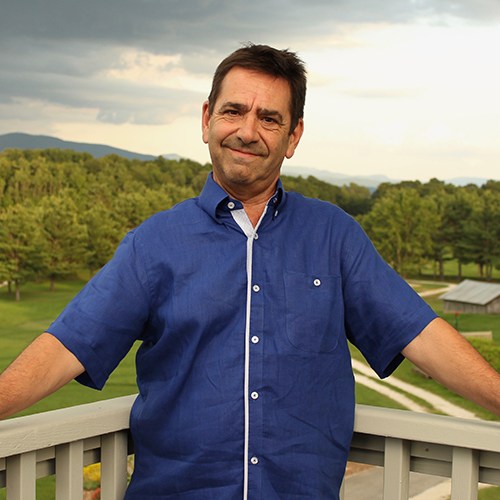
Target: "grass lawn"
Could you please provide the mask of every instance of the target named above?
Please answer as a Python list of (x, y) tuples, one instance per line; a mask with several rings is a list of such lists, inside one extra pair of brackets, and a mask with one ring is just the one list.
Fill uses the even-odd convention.
[(388, 397), (380, 393), (360, 384), (356, 384), (355, 392), (356, 396), (356, 402), (360, 404), (381, 407), (389, 408), (406, 410), (407, 408)]
[[(445, 280), (450, 281), (458, 281), (457, 277), (458, 275), (458, 266), (456, 258), (444, 262), (444, 270)], [(462, 264), (462, 279), (484, 279), (479, 276), (479, 270), (476, 263)], [(419, 279), (426, 279), (433, 280), (437, 278), (434, 275), (434, 268), (432, 264), (428, 264), (421, 269), (421, 274), (417, 276), (412, 276), (412, 278)], [(500, 282), (500, 270), (494, 268), (492, 274), (492, 279)], [(436, 265), (436, 273), (438, 271)]]
[[(0, 288), (0, 315), (2, 322), (0, 329), (0, 370), (5, 369), (12, 360), (35, 338), (41, 333), (45, 331), (66, 305), (80, 290), (87, 280), (76, 278), (71, 280), (56, 283), (55, 292), (49, 292), (49, 282), (27, 283), (21, 289), (21, 301), (16, 302), (14, 296), (7, 293), (7, 287)], [(19, 414), (18, 416), (37, 413), (50, 410), (132, 394), (137, 392), (134, 357), (136, 349), (133, 349), (122, 362), (112, 375), (102, 391), (98, 391), (84, 387), (74, 381), (47, 398)]]
[(478, 500), (498, 500), (500, 497), (500, 487), (489, 487), (491, 488), (486, 488), (478, 491)]
[[(55, 500), (55, 476), (50, 476), (48, 477), (36, 480), (36, 500)], [(0, 491), (0, 500), (6, 500), (6, 493), (3, 487)]]

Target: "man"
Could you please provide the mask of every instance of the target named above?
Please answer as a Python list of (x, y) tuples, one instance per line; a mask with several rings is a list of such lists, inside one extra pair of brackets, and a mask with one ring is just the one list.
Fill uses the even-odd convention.
[(303, 108), (306, 84), (304, 67), (293, 53), (262, 46), (248, 46), (229, 56), (217, 69), (211, 94), (203, 106), (202, 129), (214, 167), (200, 196), (152, 217), (126, 236), (113, 258), (64, 311), (55, 323), (20, 356), (1, 377), (0, 416), (10, 415), (59, 388), (73, 378), (98, 389), (137, 339), (143, 341), (136, 357), (139, 393), (131, 414), (131, 428), (136, 450), (136, 466), (126, 499), (232, 500), (237, 499), (338, 499), (353, 427), (354, 387), (347, 338), (357, 345), (381, 377), (390, 374), (405, 356), (442, 383), (500, 415), (500, 377), (457, 332), (441, 319), (382, 261), (359, 226), (349, 216), (333, 205), (283, 191), (279, 178), (281, 163), (293, 155), (303, 133)]

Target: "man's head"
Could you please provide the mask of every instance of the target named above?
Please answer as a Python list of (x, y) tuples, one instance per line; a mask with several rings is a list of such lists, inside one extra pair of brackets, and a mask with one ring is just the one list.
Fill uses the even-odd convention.
[(265, 45), (257, 45), (249, 44), (233, 53), (221, 62), (214, 75), (211, 91), (208, 100), (208, 111), (211, 116), (215, 103), (220, 93), (223, 81), (228, 72), (235, 67), (239, 67), (266, 75), (285, 80), (289, 84), (291, 93), (290, 112), (292, 119), (289, 133), (293, 132), (299, 121), (303, 117), (306, 91), (306, 71), (303, 63), (294, 53), (287, 50), (278, 50)]
[(305, 91), (305, 73), (302, 63), (291, 53), (261, 46), (249, 46), (234, 53), (221, 63), (216, 72), (213, 88), (208, 101), (203, 104), (202, 119), (203, 141), (208, 144), (213, 167), (213, 179), (229, 194), (244, 203), (256, 202), (263, 199), (267, 200), (273, 194), (283, 160), (292, 157), (303, 133), (304, 126), (302, 117)]

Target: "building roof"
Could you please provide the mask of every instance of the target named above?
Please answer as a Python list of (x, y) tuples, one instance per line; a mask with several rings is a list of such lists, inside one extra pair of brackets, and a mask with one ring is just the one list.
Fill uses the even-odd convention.
[(460, 302), (481, 305), (485, 305), (489, 303), (500, 296), (500, 284), (487, 283), (470, 280), (465, 280), (451, 290), (441, 295), (439, 298), (449, 301)]

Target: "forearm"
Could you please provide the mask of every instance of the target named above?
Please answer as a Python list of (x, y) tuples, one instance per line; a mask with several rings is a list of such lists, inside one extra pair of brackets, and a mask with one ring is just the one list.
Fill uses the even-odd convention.
[(458, 332), (445, 321), (439, 318), (431, 322), (401, 353), (431, 377), (458, 394), (500, 416), (500, 376)]
[(54, 392), (83, 372), (84, 368), (75, 356), (58, 340), (49, 333), (44, 333), (25, 349), (21, 354), (0, 376), (0, 419), (10, 416), (28, 407)]

